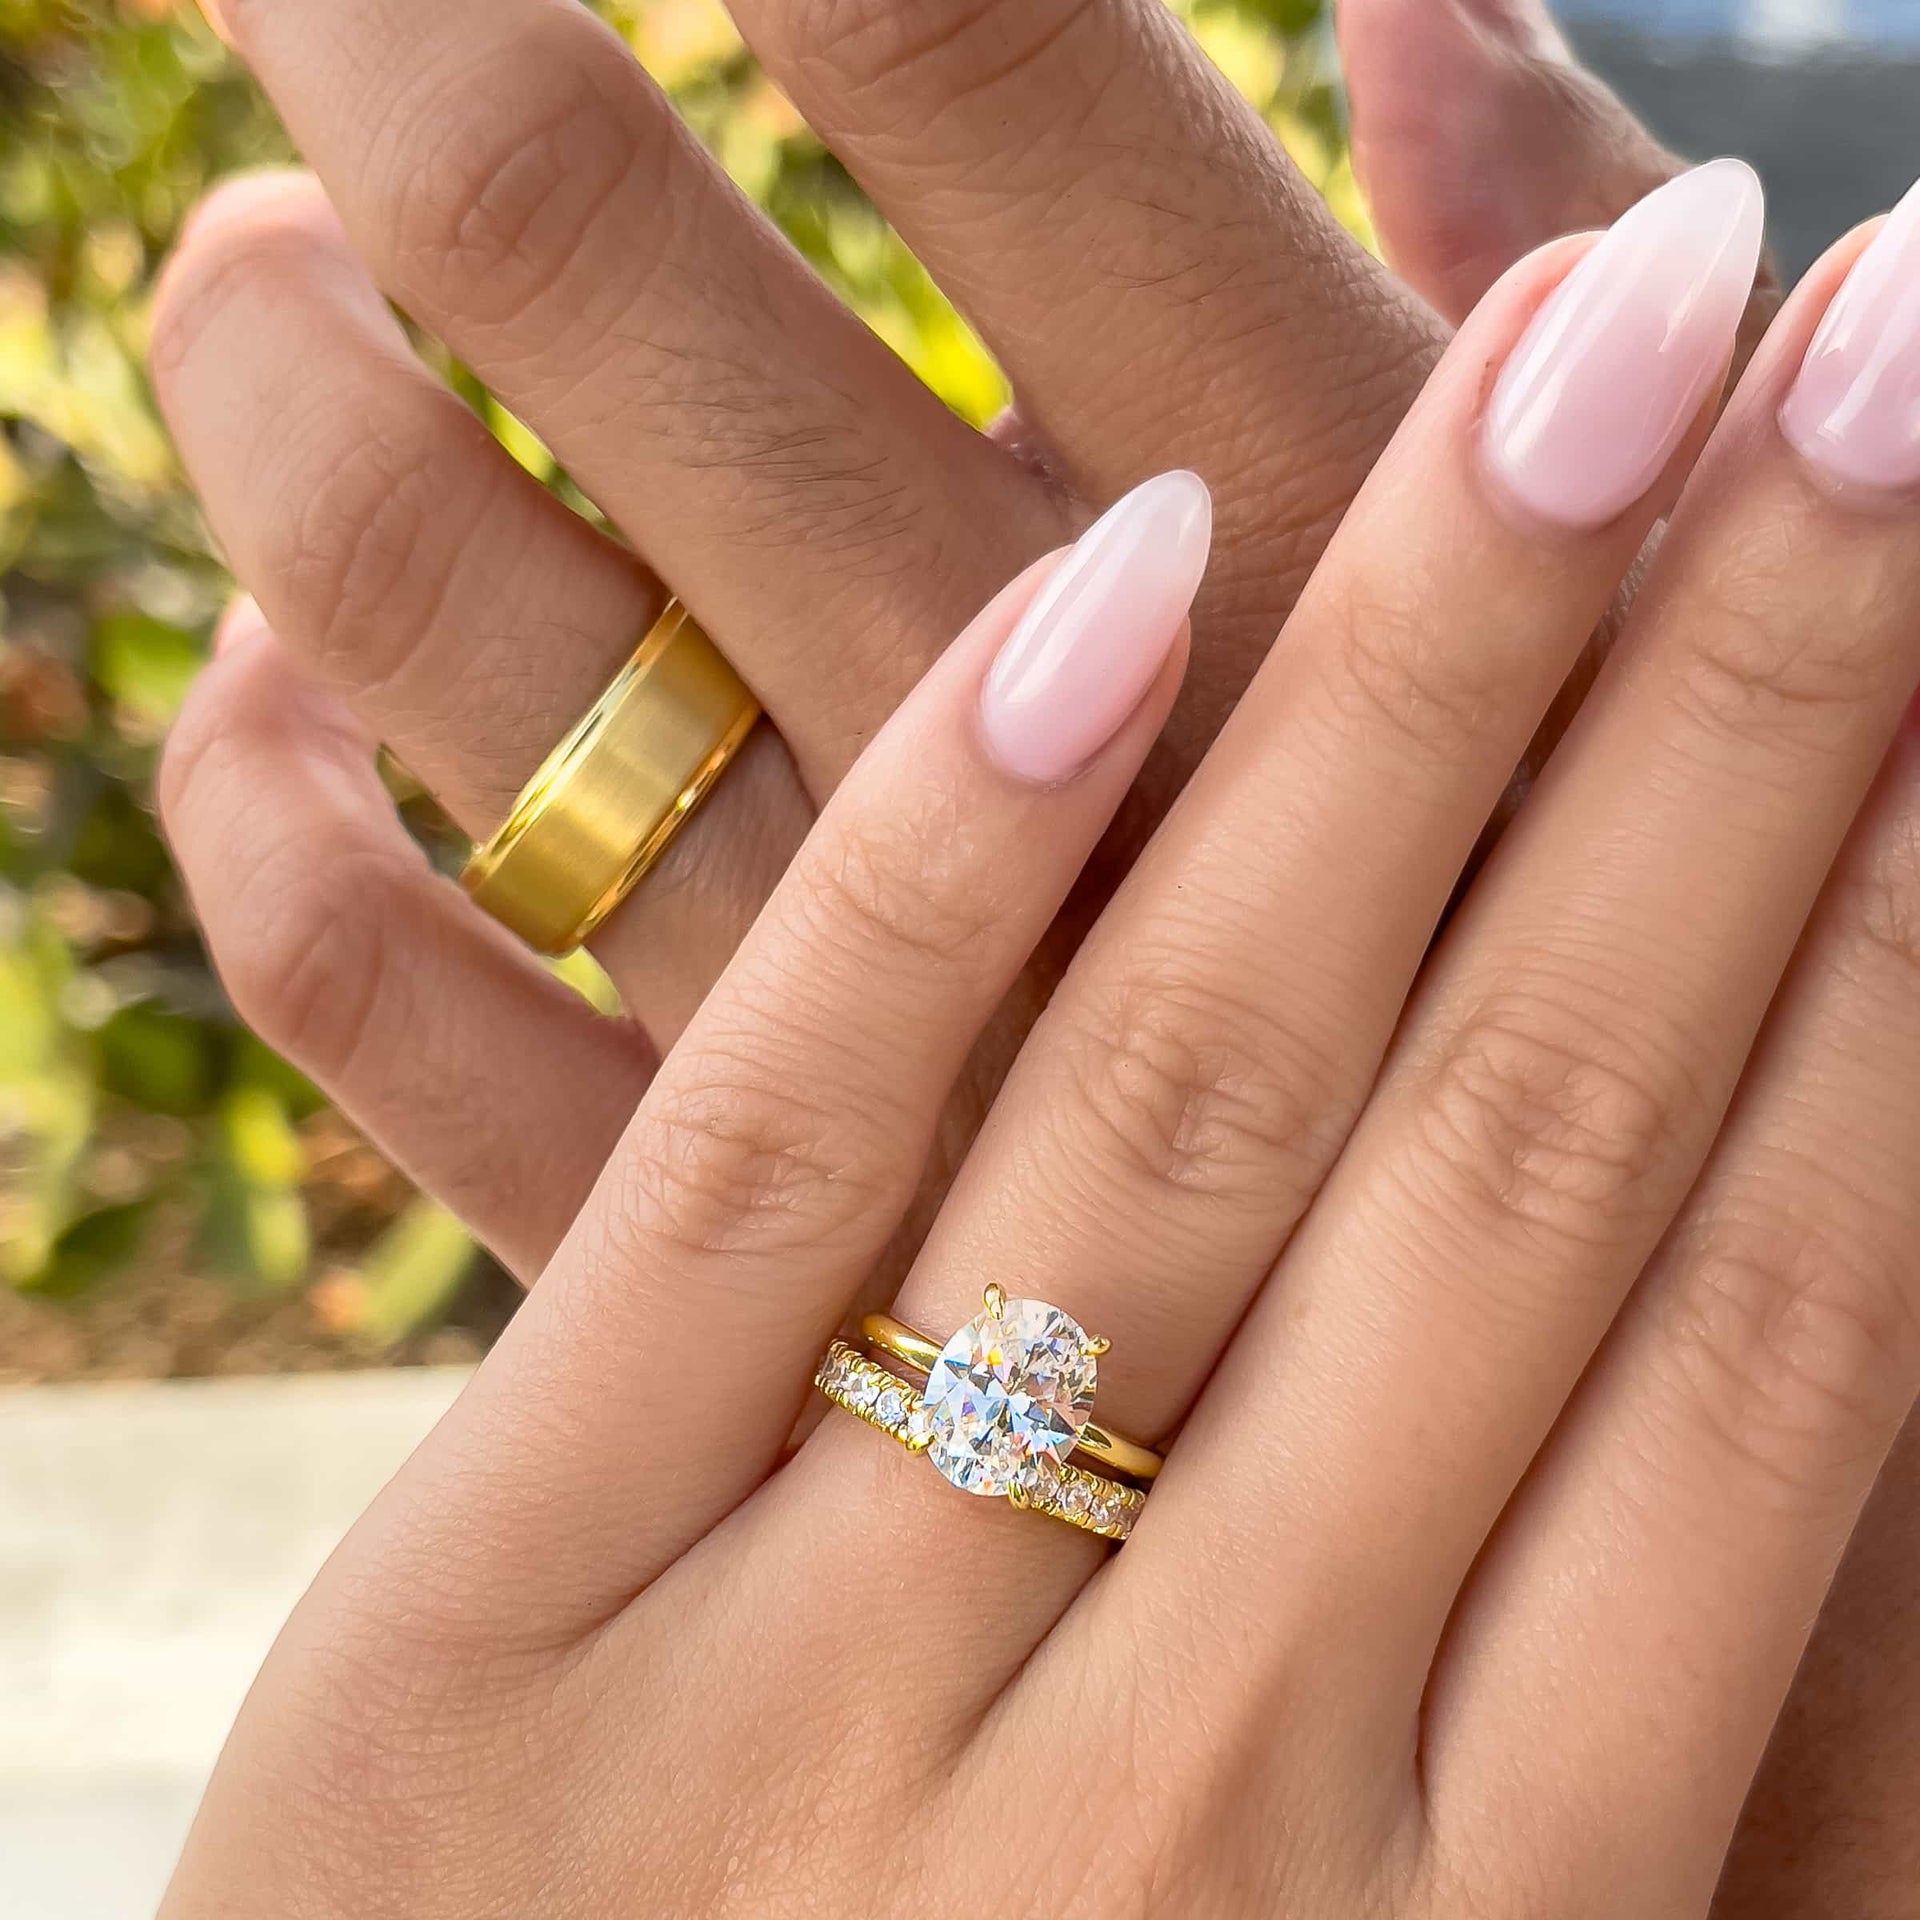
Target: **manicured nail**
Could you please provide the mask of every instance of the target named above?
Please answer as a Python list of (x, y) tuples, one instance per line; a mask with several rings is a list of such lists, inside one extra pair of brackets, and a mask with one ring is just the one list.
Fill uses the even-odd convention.
[(1471, 25), (1503, 49), (1531, 59), (1565, 65), (1574, 64), (1573, 52), (1542, 0), (1454, 0), (1457, 7)]
[(1041, 587), (998, 653), (984, 683), (979, 706), (980, 731), (991, 758), (1009, 774), (1039, 784), (1058, 783), (1080, 770), (1111, 740), (1146, 695), (1167, 659), (1205, 571), (1211, 538), (1211, 500), (1203, 480), (1178, 469), (1148, 480), (1121, 499), (1083, 534)]
[(1724, 375), (1758, 265), (1765, 213), (1758, 177), (1743, 162), (1720, 159), (1676, 177), (1638, 202), (1585, 255), (1543, 305), (1507, 362), (1492, 394), (1483, 428), (1482, 456), (1493, 481), (1525, 511), (1555, 525), (1584, 530), (1604, 526), (1640, 498), (1657, 480)]
[(224, 653), (236, 645), (250, 642), (268, 632), (268, 624), (256, 601), (249, 595), (240, 595), (230, 602), (217, 625), (213, 638), (213, 651), (217, 654)]
[(1880, 490), (1904, 489), (1920, 484), (1920, 186), (1909, 191), (1858, 259), (1830, 304), (1780, 413), (1781, 427), (1789, 441), (1810, 463), (1838, 480)]

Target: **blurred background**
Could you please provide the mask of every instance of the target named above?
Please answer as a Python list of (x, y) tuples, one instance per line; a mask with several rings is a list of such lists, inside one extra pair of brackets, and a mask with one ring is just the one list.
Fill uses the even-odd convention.
[[(142, 368), (156, 270), (196, 198), (222, 173), (292, 157), (270, 111), (189, 0), (0, 0), (0, 1390), (0, 1592), (0, 1910), (12, 1920), (119, 1920), (148, 1910), (222, 1730), (274, 1626), (341, 1528), (444, 1405), (511, 1311), (516, 1291), (445, 1214), (415, 1196), (312, 1090), (236, 1026), (200, 948), (148, 806), (156, 748), (198, 665), (229, 586), (157, 420)], [(1844, 226), (1897, 198), (1912, 176), (1920, 0), (1565, 0), (1561, 13), (1583, 54), (1682, 152), (1742, 152), (1762, 168), (1789, 276)], [(959, 411), (984, 421), (1003, 400), (998, 373), (862, 197), (745, 57), (717, 0), (611, 0), (602, 6), (726, 166), (868, 321)], [(1331, 29), (1321, 0), (1174, 0), (1209, 50), (1357, 233), (1366, 227), (1345, 159)], [(425, 340), (421, 344), (520, 459), (544, 474), (543, 450)], [(395, 775), (396, 795), (428, 844), (445, 847), (429, 803)], [(99, 1386), (190, 1379), (224, 1387)], [(586, 964), (574, 983), (605, 991)]]
[[(156, 269), (196, 197), (223, 172), (292, 157), (270, 111), (189, 0), (0, 0), (0, 1382), (332, 1369), (385, 1360), (471, 1360), (511, 1311), (513, 1291), (444, 1215), (411, 1197), (341, 1119), (234, 1025), (199, 948), (146, 803), (155, 747), (195, 670), (228, 586), (158, 423), (142, 370), (147, 305)], [(1769, 180), (1777, 244), (1793, 274), (1838, 230), (1902, 191), (1920, 51), (1920, 0), (1569, 0), (1562, 10), (1583, 51), (1682, 151), (1747, 153)], [(604, 7), (726, 165), (865, 316), (958, 409), (985, 419), (1002, 398), (997, 373), (881, 222), (744, 55), (717, 0), (620, 0)], [(1342, 153), (1340, 100), (1323, 0), (1180, 0), (1200, 37), (1356, 230), (1363, 220)], [(541, 450), (453, 366), (445, 369), (523, 459), (539, 468)]]
[[(147, 804), (156, 746), (196, 669), (228, 587), (156, 417), (141, 367), (153, 277), (184, 217), (211, 180), (236, 168), (291, 157), (269, 110), (189, 0), (0, 0), (0, 908), (0, 1382), (329, 1369), (382, 1360), (471, 1360), (510, 1311), (514, 1291), (440, 1211), (411, 1197), (344, 1123), (234, 1024), (198, 944)], [(985, 420), (1003, 399), (996, 371), (846, 178), (752, 67), (715, 0), (603, 6), (730, 170), (879, 331), (961, 412)], [(1274, 118), (1303, 167), (1356, 219), (1316, 0), (1199, 0), (1192, 17), (1217, 59)], [(523, 461), (540, 469), (542, 452), (454, 366), (445, 368)]]

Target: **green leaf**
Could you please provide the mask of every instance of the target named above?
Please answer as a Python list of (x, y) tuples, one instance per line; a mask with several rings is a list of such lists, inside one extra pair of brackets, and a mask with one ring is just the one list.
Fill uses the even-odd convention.
[(60, 1237), (72, 1217), (74, 1176), (92, 1128), (96, 1103), (86, 1050), (62, 1017), (62, 1002), (75, 976), (70, 955), (54, 931), (15, 895), (0, 892), (0, 1193), (0, 1282), (23, 1288), (44, 1283)]
[(305, 1170), (305, 1151), (282, 1102), (265, 1086), (243, 1085), (232, 1088), (220, 1103), (210, 1154), (206, 1202), (197, 1243), (198, 1254), (211, 1269), (266, 1294), (289, 1289), (305, 1278), (312, 1261), (311, 1228), (300, 1182)]
[(46, 1263), (20, 1289), (45, 1298), (74, 1299), (125, 1269), (138, 1254), (153, 1202), (144, 1198), (86, 1213), (66, 1227), (54, 1243)]
[(214, 1058), (213, 1040), (201, 1022), (140, 1002), (113, 1013), (97, 1034), (102, 1086), (145, 1110), (186, 1117), (205, 1111), (212, 1099)]
[(279, 1057), (249, 1032), (241, 1028), (236, 1032), (232, 1084), (262, 1088), (276, 1100), (294, 1122), (316, 1113), (327, 1104), (323, 1095), (294, 1067)]
[(1321, 22), (1326, 12), (1326, 0), (1233, 0), (1240, 12), (1288, 37), (1301, 36)]
[(305, 1150), (282, 1102), (269, 1087), (245, 1084), (231, 1090), (222, 1103), (220, 1117), (221, 1138), (227, 1160), (246, 1184), (269, 1189), (297, 1186), (305, 1171)]
[(357, 1341), (384, 1348), (440, 1318), (458, 1291), (476, 1250), (472, 1239), (457, 1219), (433, 1202), (420, 1198), (409, 1205), (366, 1253), (359, 1266), (349, 1329)]
[(249, 1185), (223, 1168), (211, 1177), (196, 1242), (197, 1257), (213, 1272), (256, 1293), (271, 1294), (289, 1290), (305, 1278), (311, 1263), (311, 1231), (304, 1200), (297, 1190), (263, 1189)]
[(94, 630), (91, 666), (96, 681), (119, 705), (157, 729), (173, 721), (205, 658), (202, 643), (193, 633), (140, 612), (112, 614), (99, 621)]

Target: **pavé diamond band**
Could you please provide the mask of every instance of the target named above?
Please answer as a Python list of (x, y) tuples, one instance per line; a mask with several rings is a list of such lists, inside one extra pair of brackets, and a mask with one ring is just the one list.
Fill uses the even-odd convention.
[(998, 1286), (988, 1287), (984, 1310), (941, 1346), (887, 1316), (875, 1316), (862, 1330), (881, 1350), (928, 1377), (923, 1390), (843, 1340), (833, 1343), (816, 1373), (815, 1384), (829, 1399), (930, 1460), (950, 1483), (970, 1493), (1001, 1498), (1106, 1537), (1125, 1540), (1144, 1504), (1145, 1493), (1068, 1461), (1094, 1434), (1111, 1466), (1124, 1458), (1136, 1478), (1151, 1478), (1162, 1463), (1152, 1451), (1093, 1426), (1091, 1416), (1099, 1355), (1106, 1348), (1057, 1307), (1036, 1300), (1010, 1300)]

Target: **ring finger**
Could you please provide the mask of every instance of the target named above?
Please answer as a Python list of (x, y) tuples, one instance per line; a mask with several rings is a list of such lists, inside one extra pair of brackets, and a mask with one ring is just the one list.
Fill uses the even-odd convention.
[(1165, 720), (1184, 660), (1183, 623), (1208, 550), (1206, 491), (1192, 475), (1173, 474), (1135, 490), (1043, 577), (1032, 568), (970, 624), (838, 790), (741, 950), (662, 1068), (565, 1245), (398, 1497), (433, 1519), (410, 1537), (442, 1606), (455, 1578), (470, 1628), (533, 1637), (603, 1621), (744, 1498), (774, 1465), (808, 1389), (794, 1355), (818, 1352), (907, 1209), (950, 1081), (1058, 907)]
[[(1588, 254), (1580, 241), (1538, 255), (1509, 278), (1463, 332), (1342, 526), (1290, 623), (1211, 755), (1085, 946), (1015, 1068), (903, 1293), (901, 1317), (941, 1339), (976, 1310), (982, 1278), (1059, 1304), (1113, 1344), (1101, 1370), (1100, 1420), (1151, 1440), (1179, 1422), (1343, 1143), (1474, 840), (1539, 719), (1706, 428), (1743, 310), (1759, 245), (1758, 185), (1736, 162), (1694, 172), (1644, 202)], [(1001, 1566), (1022, 1569), (1000, 1600), (1000, 1642), (973, 1678), (989, 1688), (1024, 1657), (1094, 1563), (996, 1502), (954, 1502), (919, 1462), (858, 1465), (873, 1438), (849, 1422), (827, 1422), (774, 1491), (800, 1544), (821, 1579), (843, 1584), (874, 1513), (833, 1493), (849, 1476), (876, 1477), (900, 1551), (930, 1555), (972, 1532)], [(1610, 404), (1624, 364), (1643, 401), (1612, 457), (1571, 469), (1557, 526), (1521, 525), (1470, 467), (1486, 384), (1560, 278), (1576, 346), (1617, 299), (1628, 315), (1609, 360), (1596, 347), (1564, 382), (1548, 381), (1519, 438), (1572, 431)], [(919, 1600), (951, 1629), (968, 1594)]]

